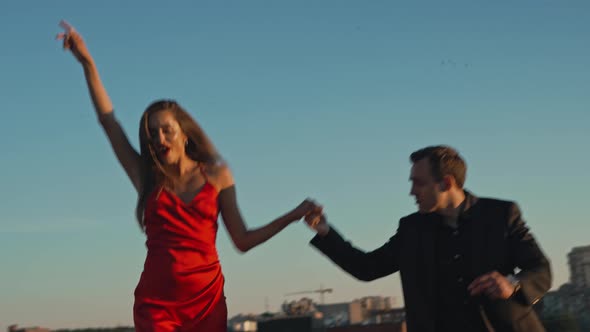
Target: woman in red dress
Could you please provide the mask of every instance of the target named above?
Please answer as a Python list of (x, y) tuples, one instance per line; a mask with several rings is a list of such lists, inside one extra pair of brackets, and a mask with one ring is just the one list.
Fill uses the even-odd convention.
[(101, 82), (96, 66), (81, 36), (67, 23), (61, 22), (65, 32), (58, 35), (58, 39), (63, 39), (64, 48), (69, 49), (83, 67), (90, 94), (99, 120), (111, 144), (115, 154), (138, 193), (137, 218), (142, 229), (146, 234), (147, 255), (140, 280), (135, 290), (134, 319), (136, 331), (196, 331), (215, 332), (227, 330), (227, 312), (223, 288), (224, 280), (215, 245), (218, 226), (217, 217), (221, 215), (231, 239), (239, 251), (245, 252), (269, 239), (291, 223), (312, 212), (316, 213), (322, 209), (309, 200), (305, 200), (293, 210), (258, 229), (247, 229), (237, 205), (235, 187), (230, 170), (221, 160), (213, 145), (200, 127), (178, 103), (170, 100), (156, 101), (147, 108), (140, 121), (140, 153), (134, 149), (114, 115), (111, 102)]

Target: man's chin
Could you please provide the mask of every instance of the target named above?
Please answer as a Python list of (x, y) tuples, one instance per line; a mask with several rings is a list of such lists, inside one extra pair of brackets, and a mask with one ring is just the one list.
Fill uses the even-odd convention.
[(426, 214), (434, 212), (436, 210), (433, 208), (427, 208), (419, 207), (418, 212), (420, 214)]

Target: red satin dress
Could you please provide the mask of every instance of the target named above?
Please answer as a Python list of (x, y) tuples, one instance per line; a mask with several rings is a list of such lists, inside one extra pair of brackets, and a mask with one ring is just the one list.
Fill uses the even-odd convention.
[(227, 331), (227, 310), (223, 288), (224, 280), (216, 249), (216, 238), (218, 227), (217, 219), (218, 215), (217, 190), (207, 181), (200, 191), (188, 205), (173, 193), (164, 188), (155, 189), (146, 202), (145, 217), (147, 255), (140, 281), (135, 290), (134, 319), (136, 331), (145, 332), (193, 331), (214, 332)]

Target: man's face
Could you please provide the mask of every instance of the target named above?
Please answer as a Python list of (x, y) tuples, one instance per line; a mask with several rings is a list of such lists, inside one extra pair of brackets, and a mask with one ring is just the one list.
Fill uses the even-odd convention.
[(444, 191), (442, 189), (443, 185), (442, 181), (438, 183), (433, 176), (428, 158), (425, 158), (413, 164), (411, 171), (410, 180), (412, 184), (410, 195), (414, 196), (417, 204), (419, 213), (427, 213), (436, 211), (443, 208)]

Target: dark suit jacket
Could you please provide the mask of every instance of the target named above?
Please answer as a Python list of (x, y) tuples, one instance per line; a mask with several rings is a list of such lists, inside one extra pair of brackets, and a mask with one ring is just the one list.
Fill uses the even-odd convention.
[[(508, 300), (491, 300), (481, 297), (481, 314), (493, 327), (496, 332), (505, 331), (524, 331), (528, 332), (545, 331), (532, 307), (550, 288), (551, 280), (550, 263), (544, 255), (523, 221), (518, 207), (515, 203), (493, 199), (478, 198), (466, 191), (465, 207), (460, 217), (466, 222), (476, 223), (471, 248), (472, 252), (471, 275), (478, 276), (495, 270), (505, 275), (513, 274), (516, 268), (521, 270), (516, 274), (521, 283), (521, 290)], [(409, 332), (439, 332), (435, 326), (436, 306), (435, 228), (437, 222), (442, 222), (442, 217), (435, 213), (422, 214), (415, 213), (400, 219), (397, 232), (386, 244), (371, 252), (361, 251), (347, 242), (333, 229), (324, 237), (317, 236), (312, 239), (312, 244), (343, 269), (358, 279), (365, 281), (370, 281), (400, 271), (405, 303), (407, 327)]]

